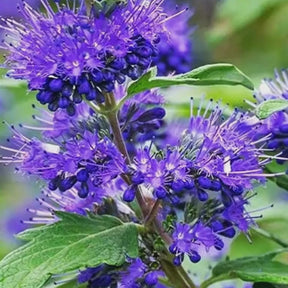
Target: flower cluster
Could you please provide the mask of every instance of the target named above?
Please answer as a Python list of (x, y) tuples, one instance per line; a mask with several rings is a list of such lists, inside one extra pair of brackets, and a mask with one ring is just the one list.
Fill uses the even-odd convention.
[(123, 199), (128, 202), (133, 201), (137, 191), (137, 185), (141, 184), (147, 191), (147, 196), (163, 201), (165, 208), (170, 207), (169, 214), (163, 207), (163, 215), (164, 219), (170, 214), (177, 214), (177, 209), (183, 209), (188, 213), (195, 208), (197, 212), (191, 220), (187, 215), (180, 222), (174, 221), (171, 225), (175, 227), (171, 236), (173, 240), (170, 250), (175, 256), (174, 263), (180, 265), (184, 258), (184, 252), (188, 255), (192, 262), (198, 262), (201, 257), (198, 251), (203, 247), (207, 250), (213, 247), (220, 251), (224, 245), (221, 237), (233, 238), (237, 229), (247, 233), (249, 228), (254, 222), (254, 217), (250, 216), (245, 207), (249, 202), (248, 192), (252, 190), (256, 183), (265, 183), (266, 176), (263, 171), (264, 166), (269, 162), (261, 148), (257, 148), (256, 144), (262, 140), (254, 141), (252, 136), (256, 134), (261, 124), (247, 127), (246, 123), (250, 121), (250, 116), (235, 110), (233, 114), (225, 119), (220, 106), (214, 106), (211, 101), (202, 115), (200, 106), (197, 115), (191, 117), (190, 125), (182, 134), (182, 138), (177, 146), (171, 146), (161, 151), (151, 151), (151, 147), (146, 147), (138, 150), (133, 163), (130, 167), (130, 172), (132, 183), (124, 193)]
[[(79, 107), (79, 111), (73, 120), (66, 121), (62, 122), (60, 117), (54, 117), (47, 127), (43, 129), (44, 139), (34, 137), (30, 139), (13, 126), (10, 127), (13, 133), (12, 137), (8, 140), (12, 147), (1, 146), (1, 149), (11, 152), (0, 161), (8, 164), (13, 163), (17, 164), (16, 169), (22, 173), (36, 176), (46, 181), (49, 188), (52, 191), (59, 189), (62, 193), (73, 188), (77, 190), (78, 196), (81, 198), (91, 197), (95, 200), (95, 194), (103, 195), (102, 188), (118, 177), (125, 169), (125, 160), (109, 137), (109, 132), (103, 126), (96, 129), (97, 125), (89, 124), (89, 119), (86, 123), (86, 126), (81, 125), (80, 121), (83, 115), (80, 112), (83, 107)], [(42, 128), (20, 125), (24, 128), (41, 129)], [(57, 130), (60, 125), (65, 125), (61, 131)], [(34, 116), (37, 120), (44, 122), (44, 119)], [(60, 137), (59, 132), (61, 132), (62, 139), (57, 139)], [(98, 126), (102, 123), (98, 120)], [(103, 125), (106, 125), (103, 119)], [(94, 121), (98, 118), (95, 116)], [(87, 114), (88, 118), (91, 114)]]
[(85, 1), (81, 1), (80, 7), (75, 8), (75, 3), (70, 7), (60, 7), (59, 1), (55, 1), (58, 9), (54, 12), (47, 0), (41, 0), (46, 11), (45, 15), (34, 10), (26, 3), (19, 6), (19, 11), (27, 23), (24, 25), (8, 18), (3, 25), (10, 34), (1, 47), (10, 52), (6, 62), (10, 70), (7, 75), (12, 78), (28, 80), (30, 90), (38, 90), (37, 99), (41, 104), (48, 104), (48, 109), (55, 112), (58, 108), (66, 109), (69, 115), (75, 115), (75, 104), (81, 103), (83, 99), (100, 103), (105, 101), (104, 94), (113, 91), (116, 83), (124, 83), (127, 77), (134, 80), (138, 79), (150, 66), (153, 58), (157, 56), (157, 45), (165, 35), (165, 29), (166, 16), (161, 5), (163, 1), (128, 1), (127, 5), (117, 5), (109, 13), (97, 8), (97, 5), (92, 6), (90, 13), (86, 12)]
[[(280, 165), (284, 162), (288, 155), (288, 115), (287, 111), (280, 111), (275, 113), (274, 113), (264, 121), (261, 129), (260, 129), (258, 137), (263, 137), (269, 135), (269, 139), (266, 145), (268, 149), (275, 150), (281, 153), (282, 159), (278, 157), (277, 161)], [(275, 80), (269, 79), (263, 80), (258, 90), (255, 94), (255, 98), (258, 104), (262, 103), (263, 101), (275, 99), (279, 99), (288, 100), (288, 76), (287, 71), (284, 70), (280, 73), (275, 71)], [(249, 103), (253, 106), (256, 106), (252, 103)]]
[[(152, 91), (146, 91), (138, 94), (134, 97), (125, 102), (119, 114), (119, 120), (123, 136), (126, 141), (127, 148), (130, 153), (135, 154), (135, 143), (144, 143), (145, 141), (152, 140), (156, 141), (163, 137), (161, 129), (166, 125), (163, 119), (167, 113), (163, 107), (164, 101), (164, 97), (156, 90)], [(125, 95), (125, 86), (116, 85), (115, 94), (116, 99), (122, 99)]]
[(81, 272), (78, 278), (78, 283), (84, 283), (89, 281), (89, 287), (99, 287), (104, 288), (115, 287), (112, 285), (119, 285), (116, 287), (123, 288), (139, 288), (143, 287), (152, 288), (165, 288), (166, 286), (158, 282), (158, 278), (164, 276), (163, 272), (158, 270), (150, 271), (148, 267), (139, 257), (135, 259), (130, 259), (125, 270), (121, 272), (117, 271), (116, 267), (105, 265), (101, 265), (95, 268), (89, 268)]
[[(159, 75), (167, 75), (170, 73), (183, 73), (187, 72), (192, 68), (194, 60), (193, 57), (193, 44), (191, 38), (192, 30), (189, 26), (189, 21), (193, 13), (188, 11), (188, 8), (186, 8), (187, 12), (180, 15), (172, 19), (166, 23), (167, 30), (171, 33), (162, 36), (162, 41), (157, 45), (158, 51), (157, 55), (153, 57), (153, 65), (157, 66)], [(168, 11), (173, 11), (173, 13), (168, 13), (173, 15), (175, 13), (171, 8), (174, 4), (176, 8), (176, 13), (180, 11), (179, 6), (175, 5), (174, 1), (165, 1), (166, 5), (164, 7)]]

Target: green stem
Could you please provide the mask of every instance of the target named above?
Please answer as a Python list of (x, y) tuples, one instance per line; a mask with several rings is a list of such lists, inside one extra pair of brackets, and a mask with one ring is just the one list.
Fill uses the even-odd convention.
[(160, 263), (161, 263), (161, 267), (165, 273), (171, 283), (173, 287), (174, 288), (195, 288), (195, 286), (190, 286), (178, 271), (176, 267), (169, 261), (169, 262), (165, 260), (161, 260)]
[(268, 232), (259, 228), (253, 228), (254, 231), (260, 235), (264, 237), (273, 241), (284, 248), (288, 248), (288, 244), (277, 238), (275, 236)]
[[(113, 138), (115, 143), (119, 150), (125, 158), (126, 162), (128, 165), (132, 164), (129, 154), (127, 150), (118, 119), (118, 113), (116, 101), (114, 97), (113, 93), (106, 93), (105, 96), (105, 114), (110, 124), (113, 134)], [(141, 189), (140, 185), (137, 186), (136, 197), (137, 201), (142, 212), (143, 219), (148, 219), (148, 223), (151, 223), (153, 228), (154, 232), (158, 233), (165, 243), (169, 245), (171, 244), (171, 239), (168, 234), (164, 232), (161, 224), (158, 220), (156, 216), (160, 203), (160, 201), (156, 202), (151, 210), (146, 202)], [(196, 287), (183, 268), (176, 267), (171, 261), (161, 260), (161, 265), (168, 278), (171, 282), (175, 288), (194, 288)], [(131, 180), (128, 175), (124, 174), (123, 173), (122, 177), (127, 184), (131, 186)], [(168, 251), (166, 249), (166, 254), (170, 255)]]
[[(107, 117), (111, 127), (113, 133), (114, 141), (119, 150), (125, 158), (127, 164), (131, 164), (132, 163), (125, 144), (120, 127), (117, 115), (117, 112), (112, 112), (108, 114), (107, 113)], [(147, 213), (149, 209), (144, 198), (140, 187), (138, 186), (137, 185), (136, 198), (140, 207), (144, 218)], [(131, 186), (131, 181), (127, 175), (122, 175), (122, 177), (127, 184)]]
[(187, 273), (184, 269), (183, 266), (179, 266), (178, 269), (179, 272), (183, 277), (189, 285), (190, 288), (196, 288), (195, 284), (193, 282)]

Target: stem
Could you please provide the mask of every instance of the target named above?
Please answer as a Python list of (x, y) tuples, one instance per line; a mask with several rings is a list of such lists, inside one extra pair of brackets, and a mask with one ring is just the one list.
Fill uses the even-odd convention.
[[(124, 141), (117, 115), (118, 113), (116, 101), (114, 97), (113, 93), (105, 93), (105, 114), (110, 124), (113, 134), (115, 143), (119, 150), (125, 158), (126, 162), (129, 166), (132, 162), (126, 147), (125, 141)], [(147, 228), (147, 222), (153, 224), (154, 232), (157, 232), (165, 242), (166, 244), (171, 245), (172, 240), (168, 234), (164, 232), (161, 224), (156, 217), (159, 206), (161, 202), (160, 200), (157, 200), (151, 210), (149, 208), (146, 202), (139, 184), (136, 191), (136, 198), (143, 215), (143, 219), (147, 219), (145, 222)], [(183, 268), (177, 267), (171, 262), (172, 256), (168, 261), (162, 258), (161, 265), (168, 278), (171, 282), (175, 288), (194, 288), (196, 287)], [(122, 174), (121, 176), (128, 185), (132, 184), (131, 180), (128, 175)], [(170, 255), (170, 254), (166, 249), (166, 253), (164, 252), (162, 253)]]
[[(125, 158), (127, 164), (131, 164), (132, 163), (126, 147), (120, 127), (117, 115), (117, 111), (114, 112), (114, 111), (106, 115), (110, 124), (113, 133), (114, 139), (114, 141), (119, 150)], [(140, 207), (144, 218), (149, 209), (144, 198), (140, 187), (138, 186), (137, 185), (136, 192), (136, 198)], [(127, 184), (131, 186), (131, 181), (127, 175), (122, 175), (122, 177)]]
[(149, 212), (144, 221), (145, 226), (149, 226), (154, 220), (157, 215), (158, 211), (159, 208), (161, 204), (161, 200), (157, 199), (152, 208)]
[(107, 117), (109, 122), (113, 133), (114, 141), (119, 150), (125, 158), (127, 164), (131, 164), (131, 160), (126, 147), (122, 134), (117, 116), (117, 114), (115, 113), (111, 113), (107, 115)]
[(182, 266), (179, 266), (178, 269), (179, 272), (183, 277), (189, 285), (190, 288), (196, 288), (195, 284), (193, 282), (186, 272)]
[(172, 263), (165, 260), (160, 260), (161, 266), (169, 280), (174, 288), (193, 288), (196, 286), (189, 286), (189, 284), (181, 276), (176, 268)]
[(253, 228), (254, 231), (260, 235), (264, 237), (273, 241), (284, 248), (288, 248), (288, 244), (284, 242), (280, 239), (277, 238), (272, 234), (266, 231), (259, 228)]

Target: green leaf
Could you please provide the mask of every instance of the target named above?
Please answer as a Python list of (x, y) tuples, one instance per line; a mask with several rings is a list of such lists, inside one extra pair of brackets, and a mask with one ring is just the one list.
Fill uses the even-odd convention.
[(126, 98), (129, 98), (138, 93), (144, 91), (154, 88), (166, 87), (178, 85), (241, 85), (247, 88), (252, 90), (254, 88), (253, 84), (250, 79), (237, 68), (230, 64), (212, 64), (210, 65), (206, 65), (195, 69), (187, 73), (174, 76), (160, 77), (156, 76), (157, 72), (156, 67), (151, 69), (139, 79), (133, 82), (129, 85), (127, 94)]
[(288, 177), (287, 175), (284, 175), (276, 177), (276, 181), (275, 182), (279, 187), (288, 191)]
[(273, 100), (269, 100), (265, 101), (256, 107), (256, 114), (259, 119), (265, 119), (271, 115), (272, 114), (278, 111), (284, 110), (288, 108), (288, 101), (283, 99), (275, 99)]
[(252, 242), (250, 243), (245, 235), (241, 233), (232, 241), (228, 255), (231, 260), (233, 260), (245, 257), (258, 257), (267, 253), (270, 252), (274, 251), (278, 249), (282, 249), (283, 247), (273, 241), (274, 240), (269, 239), (263, 235), (261, 235), (252, 229), (249, 232), (249, 237), (251, 238)]
[(262, 282), (258, 282), (253, 284), (253, 288), (282, 288), (280, 287), (284, 288), (286, 287), (287, 288), (286, 284), (285, 287), (283, 285), (276, 285), (269, 283)]
[[(279, 176), (279, 175), (275, 177), (270, 177), (267, 179), (273, 182), (279, 187), (287, 191), (288, 191), (288, 175), (283, 175)], [(283, 165), (279, 164), (274, 161), (266, 166), (265, 169), (269, 174), (283, 172)]]
[(122, 223), (119, 219), (109, 216), (100, 216), (86, 217), (75, 214), (71, 214), (63, 212), (57, 212), (57, 216), (63, 220), (53, 224), (25, 231), (17, 236), (29, 242), (23, 246), (6, 256), (0, 263), (0, 287), (11, 288), (38, 288), (43, 286), (53, 274), (59, 274), (89, 267), (94, 267), (102, 263), (110, 265), (120, 266), (124, 263), (126, 256), (133, 257), (137, 257), (138, 253), (138, 235), (136, 225), (132, 223)]
[(249, 257), (236, 259), (236, 260), (221, 262), (214, 267), (212, 271), (213, 276), (202, 284), (200, 287), (205, 288), (213, 283), (229, 279), (239, 278), (244, 281), (251, 282), (263, 282), (279, 284), (288, 284), (288, 265), (275, 260), (274, 258), (284, 252), (287, 252), (287, 250), (282, 250), (267, 254), (263, 256), (257, 257)]
[(92, 2), (88, 0), (86, 0), (88, 7), (93, 3), (94, 9), (99, 12), (103, 12), (107, 15), (111, 13), (118, 6), (126, 5), (127, 4), (127, 0), (102, 0), (100, 3), (99, 0), (95, 0)]

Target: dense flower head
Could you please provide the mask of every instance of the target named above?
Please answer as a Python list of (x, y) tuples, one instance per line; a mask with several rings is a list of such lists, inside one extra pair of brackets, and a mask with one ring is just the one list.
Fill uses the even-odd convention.
[(58, 110), (54, 113), (39, 108), (33, 105), (33, 109), (38, 110), (32, 117), (38, 122), (38, 126), (34, 126), (21, 125), (22, 127), (26, 127), (30, 129), (37, 131), (42, 131), (43, 138), (48, 139), (56, 139), (63, 136), (67, 138), (75, 136), (79, 131), (95, 129), (99, 130), (104, 128), (108, 124), (103, 123), (103, 118), (97, 116), (93, 111), (87, 104), (83, 102), (75, 107), (75, 115), (68, 117), (66, 110)]
[[(263, 124), (257, 136), (258, 138), (267, 135), (271, 136), (267, 142), (266, 147), (269, 149), (274, 150), (281, 153), (282, 158), (277, 159), (277, 162), (281, 164), (284, 162), (288, 155), (288, 114), (286, 110), (284, 111), (275, 112), (262, 122)], [(264, 79), (261, 84), (259, 88), (255, 93), (255, 98), (258, 104), (262, 103), (263, 101), (275, 99), (279, 99), (288, 100), (288, 78), (287, 71), (284, 70), (280, 72), (276, 71), (275, 74), (275, 80), (269, 79)], [(251, 104), (253, 107), (254, 105), (252, 102)]]
[(154, 194), (158, 198), (163, 198), (172, 196), (174, 200), (177, 199), (175, 191), (180, 191), (184, 189), (192, 189), (198, 195), (200, 200), (205, 201), (207, 197), (203, 190), (216, 191), (221, 191), (223, 198), (227, 205), (231, 204), (231, 197), (242, 194), (243, 192), (253, 188), (255, 181), (261, 182), (265, 180), (262, 169), (265, 161), (262, 163), (260, 158), (263, 156), (262, 150), (256, 147), (251, 135), (257, 131), (257, 126), (247, 130), (247, 128), (244, 124), (249, 116), (236, 111), (226, 120), (223, 119), (222, 111), (217, 105), (207, 118), (208, 109), (203, 115), (199, 114), (191, 117), (190, 126), (185, 132), (182, 140), (179, 146), (164, 149), (165, 153), (152, 153), (147, 147), (140, 150), (134, 161), (136, 166), (131, 168), (136, 182), (142, 174), (142, 182), (152, 188)]
[[(123, 132), (123, 136), (126, 141), (127, 148), (130, 153), (135, 154), (135, 149), (137, 145), (153, 139), (154, 142), (161, 139), (163, 135), (162, 129), (165, 125), (164, 118), (166, 114), (163, 104), (165, 103), (164, 98), (157, 90), (147, 90), (136, 95), (132, 98), (126, 101), (119, 112), (119, 120), (121, 128)], [(115, 94), (116, 99), (119, 100), (125, 96), (125, 85), (116, 85)]]
[(178, 266), (182, 263), (184, 259), (184, 255), (187, 254), (192, 263), (196, 263), (200, 261), (201, 257), (198, 251), (201, 246), (205, 247), (206, 250), (208, 250), (212, 247), (216, 248), (217, 250), (221, 250), (224, 246), (224, 244), (220, 238), (216, 236), (216, 235), (210, 227), (203, 225), (200, 221), (193, 226), (189, 225), (190, 224), (177, 223), (174, 231), (172, 235), (173, 238), (173, 242), (169, 248), (170, 252), (175, 255), (174, 264)]
[(25, 2), (19, 6), (19, 10), (26, 22), (25, 26), (11, 19), (4, 20), (3, 26), (8, 31), (9, 35), (2, 47), (10, 52), (5, 63), (10, 70), (8, 76), (14, 78), (27, 80), (31, 90), (38, 90), (37, 99), (41, 104), (47, 104), (50, 111), (55, 111), (59, 108), (67, 110), (69, 115), (75, 115), (75, 104), (81, 103), (84, 98), (90, 101), (94, 100), (100, 103), (104, 102), (104, 94), (113, 90), (116, 82), (124, 83), (126, 78), (137, 79), (150, 65), (153, 57), (157, 55), (157, 45), (166, 30), (165, 26), (166, 16), (161, 5), (163, 1), (129, 0), (126, 5), (122, 4), (117, 5), (106, 15), (104, 11), (97, 10), (97, 5), (92, 6), (90, 14), (87, 13), (84, 1), (76, 8), (76, 0), (72, 6), (62, 6), (56, 1), (57, 11), (53, 10), (47, 0), (41, 0), (46, 10), (45, 14), (35, 11)]
[(78, 282), (83, 283), (88, 282), (88, 288), (110, 288), (114, 287), (125, 288), (140, 288), (144, 287), (149, 288), (167, 288), (158, 282), (158, 278), (164, 276), (164, 272), (157, 270), (152, 270), (139, 258), (135, 259), (128, 259), (123, 271), (120, 271), (115, 267), (102, 264), (94, 268), (89, 268), (83, 271), (81, 271), (78, 277)]
[(210, 179), (217, 178), (223, 184), (231, 188), (237, 190), (239, 186), (247, 190), (253, 188), (253, 181), (264, 181), (265, 177), (261, 175), (263, 172), (261, 158), (265, 156), (261, 149), (256, 147), (256, 143), (252, 138), (257, 132), (261, 122), (248, 129), (245, 123), (250, 120), (250, 116), (235, 110), (232, 115), (225, 119), (221, 108), (216, 106), (208, 117), (205, 117), (207, 110), (204, 113), (202, 117), (199, 113), (191, 118), (190, 126), (184, 135), (182, 144), (186, 150), (185, 155), (193, 161), (194, 168), (197, 169), (199, 174)]
[(58, 190), (56, 191), (52, 191), (48, 189), (43, 189), (41, 197), (36, 198), (38, 205), (33, 205), (36, 207), (28, 208), (27, 210), (31, 216), (29, 219), (23, 219), (23, 223), (32, 225), (45, 224), (50, 224), (59, 220), (59, 218), (55, 215), (54, 211), (64, 211), (77, 214), (86, 215), (87, 211), (92, 211), (96, 205), (102, 204), (104, 198), (109, 196), (104, 189), (102, 190), (98, 189), (96, 193), (91, 193), (84, 199), (79, 197), (78, 194), (79, 193), (76, 187), (74, 187), (63, 193)]
[(7, 164), (14, 163), (18, 166), (16, 170), (26, 174), (35, 175), (48, 182), (48, 188), (53, 191), (59, 189), (62, 193), (74, 187), (77, 189), (79, 198), (85, 198), (94, 193), (101, 192), (102, 187), (110, 183), (110, 181), (117, 178), (125, 169), (125, 160), (115, 146), (108, 137), (100, 137), (95, 129), (91, 131), (87, 130), (80, 131), (76, 134), (62, 142), (52, 139), (48, 142), (44, 142), (37, 138), (29, 139), (12, 126), (13, 136), (9, 141), (13, 148), (1, 146), (1, 149), (9, 152), (13, 155), (3, 157), (1, 161)]
[(1, 157), (1, 163), (10, 164), (16, 164), (16, 170), (26, 174), (36, 175), (46, 180), (48, 180), (56, 176), (59, 169), (60, 169), (63, 157), (59, 154), (60, 150), (59, 146), (48, 142), (44, 142), (40, 140), (35, 137), (31, 139), (25, 136), (17, 129), (13, 125), (9, 127), (13, 133), (11, 138), (7, 139), (9, 146), (0, 146), (1, 150), (8, 152), (8, 155)]
[[(176, 74), (188, 72), (192, 68), (194, 60), (193, 55), (193, 43), (191, 38), (192, 30), (189, 26), (189, 20), (193, 14), (187, 7), (185, 13), (181, 13), (178, 17), (172, 19), (166, 23), (167, 30), (169, 31), (169, 35), (165, 34), (161, 37), (163, 38), (158, 45), (158, 51), (157, 55), (153, 57), (153, 63), (157, 68), (159, 75), (167, 75), (172, 73), (176, 73)], [(174, 1), (166, 1), (164, 6), (168, 12), (167, 14), (174, 14), (182, 10), (180, 8)]]
[(133, 161), (128, 170), (131, 176), (132, 183), (123, 194), (124, 201), (128, 202), (133, 201), (136, 195), (136, 186), (141, 185), (149, 197), (163, 201), (162, 214), (164, 221), (172, 215), (177, 215), (178, 209), (184, 210), (184, 219), (178, 218), (167, 226), (174, 227), (171, 235), (173, 242), (170, 247), (170, 252), (175, 255), (174, 263), (179, 266), (184, 258), (187, 254), (192, 262), (198, 262), (201, 258), (201, 248), (221, 250), (224, 246), (223, 237), (230, 238), (234, 237), (237, 229), (247, 234), (250, 226), (255, 224), (254, 219), (259, 216), (251, 216), (245, 207), (249, 205), (249, 192), (254, 188), (256, 184), (265, 182), (266, 176), (263, 171), (264, 166), (271, 160), (264, 154), (264, 150), (256, 146), (257, 142), (253, 138), (259, 128), (260, 124), (247, 127), (246, 123), (250, 121), (250, 116), (236, 110), (229, 116), (225, 116), (219, 106), (209, 102), (204, 112), (201, 106), (196, 114), (191, 116), (190, 125), (182, 134), (182, 138), (176, 146), (169, 146), (159, 151), (152, 146), (138, 149)]

